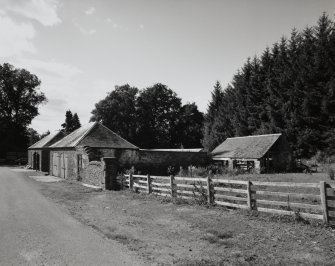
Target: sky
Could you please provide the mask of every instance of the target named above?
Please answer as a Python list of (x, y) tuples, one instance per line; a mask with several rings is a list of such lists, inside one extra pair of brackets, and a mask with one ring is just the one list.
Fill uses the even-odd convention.
[(184, 103), (195, 102), (202, 112), (206, 111), (214, 84), (218, 79), (225, 88), (248, 57), (261, 54), (263, 50), (284, 36), (289, 37), (292, 29), (302, 30), (307, 26), (313, 26), (322, 12), (326, 12), (334, 20), (335, 8), (335, 0), (169, 0), (4, 0), (0, 0), (0, 64), (9, 63), (18, 68), (24, 68), (38, 76), (41, 81), (40, 90), (48, 97), (48, 102), (39, 108), (40, 115), (33, 119), (31, 126), (40, 133), (58, 130), (65, 119), (66, 109), (78, 114), (82, 125), (88, 122), (95, 104), (104, 98), (117, 85), (129, 84), (141, 89), (151, 86), (156, 83), (163, 83), (176, 92)]

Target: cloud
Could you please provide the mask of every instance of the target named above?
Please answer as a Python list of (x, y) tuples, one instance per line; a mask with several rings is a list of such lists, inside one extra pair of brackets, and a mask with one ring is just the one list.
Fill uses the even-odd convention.
[(0, 40), (0, 57), (8, 57), (17, 55), (21, 55), (24, 52), (29, 52), (33, 53), (37, 51), (36, 50), (32, 42), (32, 41), (35, 36), (36, 32), (33, 26), (29, 23), (17, 23), (9, 17), (5, 15), (0, 13), (0, 36), (4, 36)]
[(18, 59), (15, 65), (18, 67), (25, 68), (30, 71), (34, 73), (35, 72), (39, 74), (44, 76), (48, 76), (48, 79), (52, 78), (59, 79), (70, 79), (75, 76), (81, 73), (82, 73), (82, 71), (76, 67), (61, 62), (51, 61), (45, 61), (34, 59)]
[(94, 29), (86, 29), (81, 27), (79, 28), (81, 33), (85, 35), (92, 35), (96, 33), (97, 31)]
[(75, 66), (56, 61), (46, 61), (34, 59), (21, 59), (23, 58), (9, 62), (19, 68), (24, 68), (37, 76), (41, 81), (40, 90), (45, 93), (45, 94), (49, 102), (44, 105), (40, 106), (39, 111), (40, 115), (33, 120), (31, 126), (40, 132), (44, 132), (49, 129), (54, 130), (58, 128), (64, 121), (65, 111), (69, 109), (75, 112), (81, 111), (82, 105), (86, 107), (85, 102), (89, 97), (86, 98), (82, 96), (82, 87), (81, 83), (82, 75), (82, 71)]
[(115, 30), (128, 30), (128, 27), (123, 26), (116, 23), (113, 23), (112, 25)]
[(140, 30), (144, 30), (144, 25), (142, 24), (139, 25)]
[(83, 35), (93, 35), (97, 32), (96, 29), (87, 29), (83, 27), (76, 23), (75, 25)]
[(80, 32), (84, 35), (93, 35), (97, 33), (97, 30), (93, 28), (88, 29), (88, 28), (83, 27), (76, 19), (73, 19), (73, 25), (78, 28)]
[(69, 104), (66, 100), (57, 98), (52, 98), (54, 99), (49, 99), (47, 105), (48, 103), (48, 109), (53, 111), (56, 112), (60, 112), (62, 113), (67, 108)]
[(95, 7), (92, 7), (88, 8), (85, 12), (86, 15), (92, 15), (95, 11), (96, 10)]
[(106, 18), (105, 21), (106, 22), (108, 23), (112, 23), (113, 20), (110, 18)]
[(61, 22), (61, 21), (57, 14), (57, 7), (58, 3), (57, 0), (0, 0), (0, 4), (1, 8), (0, 13), (0, 36), (4, 36), (0, 40), (0, 57), (4, 57), (6, 58), (14, 56), (20, 56), (25, 52), (35, 53), (36, 49), (33, 43), (33, 40), (36, 34), (36, 30), (31, 21), (36, 21), (45, 26), (52, 26)]
[(2, 10), (9, 11), (15, 13), (15, 14), (38, 22), (44, 26), (52, 26), (62, 22), (57, 13), (58, 0), (14, 0), (16, 1), (8, 0), (0, 0), (0, 3), (2, 7)]

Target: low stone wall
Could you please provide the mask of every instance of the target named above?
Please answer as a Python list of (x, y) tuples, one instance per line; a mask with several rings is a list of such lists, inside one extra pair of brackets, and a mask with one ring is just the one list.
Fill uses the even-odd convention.
[(104, 169), (104, 163), (99, 161), (90, 161), (89, 164), (82, 169), (80, 175), (81, 179), (80, 181), (84, 183), (101, 187), (105, 188)]

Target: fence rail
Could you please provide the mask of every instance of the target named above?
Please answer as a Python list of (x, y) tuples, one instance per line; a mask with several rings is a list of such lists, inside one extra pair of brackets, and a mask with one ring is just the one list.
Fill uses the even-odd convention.
[(269, 182), (232, 180), (213, 178), (209, 176), (205, 178), (180, 177), (176, 176), (161, 176), (139, 175), (127, 174), (124, 179), (124, 185), (132, 190), (137, 190), (143, 193), (151, 193), (162, 196), (171, 197), (176, 197), (186, 199), (198, 199), (200, 198), (210, 204), (215, 204), (222, 206), (253, 210), (269, 213), (287, 215), (299, 215), (304, 218), (318, 219), (330, 224), (335, 225), (335, 184), (322, 181), (318, 183)]

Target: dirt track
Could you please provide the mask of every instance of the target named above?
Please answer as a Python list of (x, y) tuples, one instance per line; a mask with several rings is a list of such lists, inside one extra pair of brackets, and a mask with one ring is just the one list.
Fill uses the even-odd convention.
[(127, 192), (93, 192), (76, 184), (64, 183), (39, 183), (33, 181), (45, 196), (60, 204), (82, 223), (90, 226), (103, 234), (109, 239), (118, 241), (140, 256), (150, 265), (247, 265), (251, 264), (272, 265), (335, 265), (335, 231), (329, 228), (318, 227), (290, 221), (261, 215), (257, 217), (246, 213), (219, 208), (209, 208), (184, 204), (173, 204), (166, 200), (151, 196), (135, 194)]

